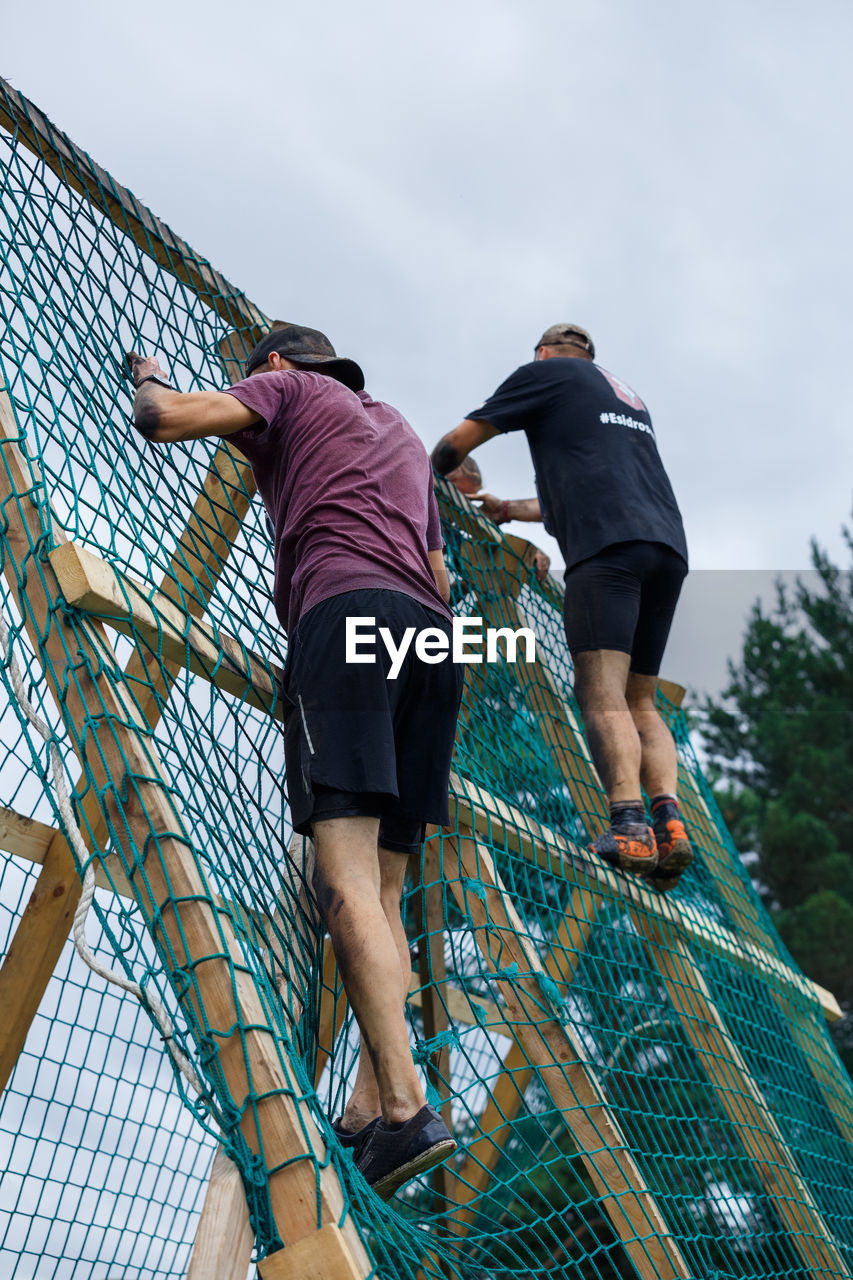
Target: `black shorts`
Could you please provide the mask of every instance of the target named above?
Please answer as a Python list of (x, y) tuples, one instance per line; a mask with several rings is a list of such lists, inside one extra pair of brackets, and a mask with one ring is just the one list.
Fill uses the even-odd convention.
[(670, 547), (656, 542), (633, 541), (615, 544), (574, 566), (566, 572), (564, 615), (566, 635), (571, 655), (596, 650), (617, 650), (631, 655), (630, 671), (642, 675), (658, 676), (676, 605), (687, 570), (685, 560)]
[[(449, 774), (463, 680), (462, 669), (448, 654), (440, 663), (426, 663), (417, 657), (412, 642), (396, 680), (386, 678), (392, 662), (378, 628), (387, 627), (397, 647), (406, 628), (438, 628), (450, 638), (451, 621), (404, 594), (388, 590), (374, 589), (342, 593), (319, 603), (301, 617), (290, 640), (283, 678), (286, 777), (293, 827), (300, 834), (311, 834), (312, 822), (325, 818), (364, 815), (380, 817), (380, 844), (402, 853), (416, 852), (423, 839), (425, 823), (447, 824)], [(346, 618), (375, 618), (375, 663), (346, 662)], [(370, 646), (361, 645), (361, 654), (371, 653)]]

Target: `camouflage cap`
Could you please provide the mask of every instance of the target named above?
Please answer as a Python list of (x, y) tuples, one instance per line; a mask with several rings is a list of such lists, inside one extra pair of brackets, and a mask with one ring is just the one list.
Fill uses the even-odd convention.
[(364, 376), (360, 367), (351, 359), (338, 357), (329, 339), (321, 332), (311, 328), (277, 321), (267, 335), (259, 341), (245, 362), (244, 371), (247, 377), (257, 368), (266, 363), (271, 353), (276, 352), (301, 367), (326, 373), (340, 381), (355, 392), (364, 389)]
[(591, 358), (595, 358), (595, 348), (594, 343), (589, 333), (578, 325), (570, 323), (559, 323), (549, 327), (542, 336), (536, 345), (535, 350), (542, 346), (548, 346), (571, 345), (580, 347), (588, 352)]

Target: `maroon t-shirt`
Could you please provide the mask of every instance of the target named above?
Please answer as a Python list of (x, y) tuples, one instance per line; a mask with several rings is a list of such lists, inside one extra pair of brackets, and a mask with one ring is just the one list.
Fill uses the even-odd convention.
[(282, 624), (291, 633), (301, 615), (323, 600), (352, 589), (383, 588), (404, 593), (450, 618), (452, 614), (439, 594), (427, 553), (443, 546), (430, 462), (424, 446), (407, 421), (392, 406), (373, 400), (365, 391), (354, 393), (335, 379), (314, 372), (289, 370), (257, 374), (227, 390), (265, 422), (226, 437), (247, 457), (275, 532), (275, 607)]

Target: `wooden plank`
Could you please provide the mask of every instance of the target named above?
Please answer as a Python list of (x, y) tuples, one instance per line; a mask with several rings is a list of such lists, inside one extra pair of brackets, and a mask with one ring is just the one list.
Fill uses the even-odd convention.
[(505, 842), (508, 849), (555, 875), (585, 887), (622, 908), (631, 901), (645, 912), (668, 922), (708, 950), (746, 969), (795, 987), (821, 1006), (830, 1021), (838, 1018), (841, 1012), (835, 997), (762, 947), (741, 940), (737, 934), (688, 904), (645, 887), (639, 878), (620, 875), (610, 869), (599, 859), (585, 855), (557, 832), (536, 822), (515, 807), (487, 792), (462, 775), (452, 774), (451, 783), (462, 822), (478, 834), (498, 843)]
[[(423, 880), (415, 896), (419, 942), (418, 951), (418, 977), (420, 988), (424, 1038), (430, 1041), (447, 1031), (450, 1024), (449, 1013), (441, 998), (447, 984), (447, 972), (444, 949), (445, 918), (439, 840), (433, 837), (423, 846)], [(434, 1052), (427, 1066), (427, 1076), (441, 1098), (441, 1112), (448, 1126), (450, 1113), (449, 1099), (450, 1057), (449, 1046), (445, 1045)]]
[(13, 88), (6, 80), (0, 79), (0, 125), (16, 136), (68, 186), (109, 216), (118, 228), (128, 234), (138, 247), (187, 285), (228, 323), (257, 333), (257, 340), (270, 324), (264, 314), (204, 259), (199, 256), (130, 192), (118, 183), (66, 135), (50, 123), (34, 104)]
[(693, 1046), (721, 1104), (785, 1226), (810, 1276), (826, 1277), (851, 1277), (849, 1270), (826, 1221), (821, 1214), (783, 1136), (712, 998), (702, 975), (696, 967), (685, 943), (657, 920), (634, 911), (633, 920), (663, 980), (669, 999), (677, 1012), (686, 1037)]
[(577, 966), (584, 956), (590, 936), (605, 899), (580, 885), (572, 890), (565, 913), (557, 929), (549, 941), (549, 953), (545, 962), (546, 971), (555, 981), (568, 987), (574, 979)]
[[(440, 997), (450, 1019), (467, 1025), (480, 1027), (512, 1039), (513, 1031), (506, 1022), (501, 1008), (494, 1002), (452, 985), (448, 982), (441, 988)], [(407, 1002), (421, 1008), (423, 994), (420, 973), (412, 971)], [(480, 1016), (474, 1010), (481, 1010)]]
[(668, 700), (675, 708), (680, 708), (686, 693), (685, 687), (674, 682), (662, 678), (658, 680), (658, 689)]
[[(173, 802), (169, 787), (124, 685), (110, 681), (107, 671), (118, 666), (102, 629), (86, 618), (75, 622), (66, 646), (69, 625), (58, 610), (59, 588), (49, 562), (39, 561), (39, 572), (30, 572), (17, 598), (34, 649), (44, 663), (47, 680), (78, 751), (81, 727), (85, 725), (85, 763), (109, 813), (113, 837), (120, 847), (131, 887), (167, 970), (183, 972), (191, 978), (177, 993), (191, 1026), (201, 1027), (241, 1120), (240, 1127), (247, 1144), (273, 1170), (268, 1181), (272, 1211), (280, 1237), (288, 1243), (315, 1234), (323, 1222), (339, 1223), (345, 1216), (341, 1188), (331, 1167), (324, 1168), (325, 1154), (309, 1111), (297, 1101), (301, 1094), (286, 1058), (280, 1053), (262, 999), (245, 965), (229, 916), (217, 908)], [(7, 523), (8, 560), (33, 569), (32, 550), (42, 537), (40, 515), (30, 499), (16, 497), (33, 489), (32, 469), (9, 439), (1, 446), (6, 467), (0, 474), (0, 500)], [(350, 1217), (343, 1228), (354, 1255), (367, 1274), (370, 1264)], [(61, 539), (61, 527), (54, 522), (54, 535)]]
[(9, 808), (0, 807), (0, 848), (37, 865), (43, 864), (51, 843), (57, 833), (57, 829), (32, 818), (26, 817)]
[[(5, 1089), (25, 1043), (27, 1035), (69, 934), (82, 888), (72, 853), (63, 835), (58, 832), (42, 859), (42, 869), (26, 907), (20, 918), (0, 968), (0, 1006), (4, 1011), (0, 1042), (0, 1091)], [(90, 800), (82, 805), (85, 816), (95, 808)], [(94, 828), (106, 835), (106, 824)]]
[(262, 663), (231, 636), (191, 617), (166, 596), (123, 574), (78, 544), (68, 541), (50, 551), (50, 560), (65, 602), (82, 611), (95, 616), (147, 648), (151, 654), (188, 668), (250, 705), (269, 713), (277, 709), (279, 720), (282, 714), (277, 692), (281, 671), (271, 663)]
[(445, 1227), (455, 1235), (465, 1236), (477, 1215), (476, 1203), (488, 1187), (512, 1130), (512, 1123), (523, 1105), (525, 1093), (534, 1073), (522, 1043), (514, 1040), (504, 1061), (504, 1067), (496, 1082), (489, 1090), (489, 1099), (477, 1122), (478, 1136), (468, 1142), (463, 1162), (454, 1173), (451, 1201), (456, 1206), (445, 1220)]
[(215, 1153), (206, 1195), (199, 1222), (186, 1280), (246, 1280), (251, 1261), (255, 1237), (250, 1223), (248, 1208), (241, 1178), (238, 1168), (220, 1146)]
[[(650, 1191), (646, 1186), (618, 1124), (591, 1069), (584, 1062), (585, 1054), (570, 1024), (543, 1011), (543, 989), (539, 980), (547, 975), (537, 953), (525, 936), (523, 925), (496, 872), (489, 849), (464, 827), (460, 835), (444, 837), (445, 876), (462, 910), (472, 920), (475, 938), (488, 967), (494, 972), (512, 1026), (552, 1100), (562, 1112), (600, 1201), (642, 1280), (661, 1280), (689, 1276), (689, 1271)], [(511, 980), (503, 975), (510, 964), (518, 965), (517, 975)], [(468, 883), (478, 886), (476, 892), (467, 892)]]
[[(45, 854), (39, 879), (0, 967), (0, 1007), (4, 1008), (4, 1034), (0, 1043), (0, 1091), (5, 1088), (67, 937), (82, 888), (75, 861), (62, 832), (56, 832), (54, 846)], [(225, 445), (216, 451), (202, 490), (176, 548), (160, 588), (162, 593), (194, 614), (202, 614), (221, 574), (234, 537), (255, 490), (250, 468)], [(137, 649), (124, 672), (134, 691), (134, 705), (139, 717), (153, 730), (178, 667), (166, 668)], [(84, 839), (93, 847), (105, 844), (107, 829), (95, 795), (85, 794), (76, 800), (82, 811)], [(0, 439), (16, 440), (20, 434), (8, 396), (0, 392)], [(130, 889), (116, 857), (107, 861), (116, 891), (131, 897)], [(112, 887), (99, 862), (95, 866), (96, 883), (107, 888)], [(15, 592), (14, 564), (3, 565), (8, 582)], [(26, 542), (19, 547), (21, 557), (29, 554)], [(44, 618), (37, 620), (40, 630), (48, 624)]]
[[(13, 810), (0, 807), (0, 849), (33, 864), (42, 865), (51, 840), (61, 835), (58, 829), (21, 815)], [(451, 1019), (469, 1025), (487, 1027), (511, 1039), (512, 1033), (499, 1006), (490, 1000), (448, 983), (442, 988), (442, 998)], [(110, 855), (103, 861), (109, 869), (109, 877), (98, 859), (94, 862), (96, 886), (119, 894), (132, 901), (133, 892), (116, 855)], [(422, 1001), (422, 985), (419, 973), (413, 971), (410, 978), (409, 1002), (420, 1008)], [(324, 951), (324, 984), (329, 977), (328, 987), (333, 985), (335, 973), (334, 957), (326, 940)], [(228, 910), (232, 907), (219, 895), (214, 895), (214, 901), (221, 910)], [(267, 917), (256, 913), (255, 919), (262, 928)], [(281, 971), (281, 959), (276, 961)], [(345, 997), (341, 996), (345, 1012)], [(283, 999), (287, 993), (282, 990)], [(280, 910), (277, 914), (281, 922)]]
[[(472, 1204), (486, 1189), (499, 1160), (533, 1074), (523, 1043), (516, 1040), (508, 1053), (502, 1073), (478, 1122), (479, 1137), (469, 1144), (464, 1161), (456, 1173), (456, 1184), (452, 1198), (459, 1207), (447, 1221), (454, 1234), (464, 1235), (477, 1214)], [(564, 917), (550, 942), (549, 952), (544, 963), (545, 972), (556, 981), (569, 985), (583, 955), (602, 900), (579, 886), (572, 892)], [(518, 1028), (512, 1028), (512, 1035), (518, 1035)]]
[(787, 993), (783, 990), (773, 990), (774, 999), (781, 1008), (791, 1035), (803, 1053), (814, 1075), (823, 1098), (839, 1129), (841, 1135), (851, 1148), (850, 1164), (853, 1164), (853, 1104), (850, 1091), (851, 1079), (832, 1043), (828, 1039), (825, 1028), (811, 1021), (803, 1022), (802, 1011), (792, 1005)]
[(285, 1249), (269, 1255), (257, 1264), (261, 1280), (357, 1280), (364, 1275), (344, 1233), (335, 1224), (327, 1224), (310, 1240), (301, 1241)]
[[(0, 808), (0, 847), (6, 852), (37, 865), (44, 865), (48, 858), (53, 841), (64, 842), (64, 834), (59, 829), (26, 817), (9, 808)], [(95, 886), (110, 891), (114, 891), (126, 898), (132, 898), (130, 886), (117, 857), (111, 855), (102, 861), (97, 859), (94, 864)], [(73, 860), (73, 856), (68, 848), (68, 857)]]

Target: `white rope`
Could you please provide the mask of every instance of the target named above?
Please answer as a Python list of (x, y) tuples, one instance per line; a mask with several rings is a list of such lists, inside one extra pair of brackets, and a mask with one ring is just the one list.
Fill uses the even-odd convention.
[(81, 866), (85, 866), (82, 892), (73, 921), (73, 939), (78, 955), (91, 970), (104, 980), (134, 995), (151, 1014), (160, 1029), (163, 1040), (177, 1068), (196, 1092), (202, 1095), (205, 1087), (190, 1061), (173, 1038), (175, 1028), (166, 1008), (156, 993), (143, 991), (140, 985), (126, 978), (99, 961), (89, 947), (85, 933), (85, 925), (94, 894), (95, 877), (88, 849), (74, 815), (62, 759), (50, 729), (38, 714), (25, 692), (21, 670), (11, 648), (9, 630), (4, 613), (0, 607), (0, 644), (15, 696), (27, 719), (47, 744), (54, 789), (65, 833)]

